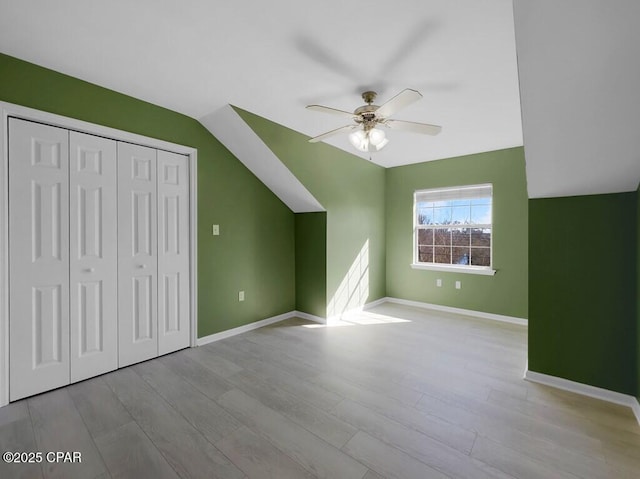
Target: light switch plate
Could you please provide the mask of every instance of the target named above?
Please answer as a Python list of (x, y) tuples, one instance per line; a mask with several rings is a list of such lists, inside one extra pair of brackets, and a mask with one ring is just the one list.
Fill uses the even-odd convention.
[(213, 225), (212, 226), (212, 235), (219, 235), (220, 233), (219, 225), (215, 224)]
[(438, 287), (442, 287), (442, 281), (439, 277), (437, 280), (436, 278), (436, 286)]
[(244, 291), (240, 291), (238, 295), (238, 300), (240, 301), (244, 301), (245, 299), (245, 293)]
[(456, 281), (455, 284), (456, 289), (461, 289), (461, 281)]

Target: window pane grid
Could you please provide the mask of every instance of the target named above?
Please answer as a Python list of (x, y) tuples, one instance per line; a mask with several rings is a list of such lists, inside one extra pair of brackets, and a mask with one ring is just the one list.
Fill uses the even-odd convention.
[[(444, 190), (426, 190), (415, 193), (415, 213), (416, 261), (422, 263), (458, 265), (491, 267), (492, 205), (491, 185), (480, 185), (476, 187), (451, 188)], [(483, 193), (480, 197), (470, 196), (473, 191)]]
[(491, 230), (486, 224), (482, 228), (439, 228), (432, 226), (418, 226), (419, 233), (418, 238), (418, 262), (425, 263), (469, 265), (476, 266), (490, 266)]

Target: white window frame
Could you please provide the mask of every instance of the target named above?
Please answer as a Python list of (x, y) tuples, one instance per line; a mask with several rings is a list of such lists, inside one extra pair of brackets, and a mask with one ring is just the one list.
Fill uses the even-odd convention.
[[(493, 267), (493, 235), (494, 231), (493, 218), (493, 184), (488, 184), (466, 185), (462, 186), (415, 190), (413, 197), (413, 261), (411, 267), (415, 269), (483, 275), (493, 275), (497, 272)], [(435, 197), (459, 192), (463, 194), (465, 190), (488, 188), (491, 190), (491, 224), (473, 224), (468, 227), (487, 227), (491, 228), (491, 239), (489, 248), (490, 252), (490, 266), (484, 266), (466, 265), (452, 264), (428, 263), (418, 261), (418, 231), (422, 229), (436, 229), (438, 226), (429, 226), (419, 225), (418, 220), (417, 198), (426, 194)], [(466, 225), (460, 225), (461, 228)]]

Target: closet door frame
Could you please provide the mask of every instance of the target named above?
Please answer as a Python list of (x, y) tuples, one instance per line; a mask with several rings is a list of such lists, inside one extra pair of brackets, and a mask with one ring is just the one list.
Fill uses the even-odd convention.
[(5, 102), (0, 102), (0, 150), (2, 157), (0, 168), (0, 407), (7, 405), (9, 401), (9, 272), (8, 264), (9, 258), (9, 216), (8, 193), (8, 123), (10, 117), (41, 123), (108, 138), (181, 154), (188, 156), (189, 162), (189, 201), (190, 289), (190, 347), (195, 347), (197, 339), (197, 236), (196, 232), (197, 206), (197, 149), (108, 127)]

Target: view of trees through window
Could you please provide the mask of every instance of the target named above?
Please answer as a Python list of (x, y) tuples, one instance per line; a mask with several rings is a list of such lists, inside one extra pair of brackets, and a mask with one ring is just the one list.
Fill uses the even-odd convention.
[(492, 229), (491, 210), (492, 196), (447, 200), (440, 200), (428, 201), (428, 195), (423, 195), (421, 200), (420, 195), (416, 195), (415, 209), (416, 213), (416, 261), (421, 263), (447, 264), (491, 267), (491, 233)]

